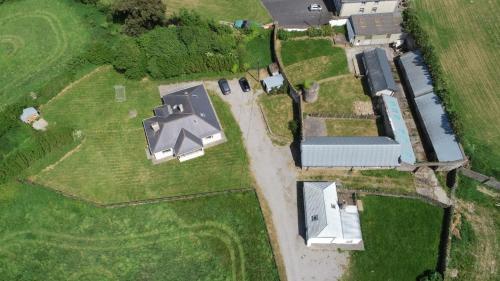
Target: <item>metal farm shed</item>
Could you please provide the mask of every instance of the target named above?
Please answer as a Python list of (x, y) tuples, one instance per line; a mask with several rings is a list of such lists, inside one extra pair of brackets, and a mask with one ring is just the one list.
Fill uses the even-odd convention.
[(443, 108), (441, 100), (435, 93), (432, 92), (415, 98), (416, 109), (424, 131), (429, 143), (432, 145), (434, 155), (437, 161), (442, 162), (462, 161), (464, 158), (456, 136), (453, 131), (453, 129), (447, 114)]
[(362, 60), (365, 70), (365, 74), (367, 78), (367, 82), (372, 96), (379, 96), (383, 94), (390, 95), (397, 90), (396, 84), (391, 70), (385, 50), (381, 48), (376, 48), (371, 50), (365, 50), (363, 53)]
[(416, 161), (416, 157), (414, 153), (408, 130), (399, 105), (397, 98), (389, 96), (384, 95), (381, 99), (383, 107), (382, 114), (384, 118), (385, 123), (386, 131), (388, 135), (395, 139), (401, 146), (401, 162), (404, 162), (408, 164), (414, 164)]
[(348, 39), (350, 43), (356, 46), (363, 45), (392, 44), (391, 43), (401, 44), (405, 38), (405, 34), (402, 29), (402, 16), (398, 13), (379, 13), (375, 14), (357, 15), (352, 15), (347, 23)]
[(424, 95), (433, 91), (433, 83), (431, 75), (429, 70), (420, 51), (416, 50), (402, 55), (398, 58), (399, 65), (402, 73), (403, 79), (410, 93), (414, 97), (418, 97)]
[(401, 145), (397, 142), (388, 137), (311, 137), (305, 139), (301, 144), (301, 159), (302, 167), (342, 167), (346, 168), (357, 167), (394, 167), (399, 166), (399, 159), (401, 155)]

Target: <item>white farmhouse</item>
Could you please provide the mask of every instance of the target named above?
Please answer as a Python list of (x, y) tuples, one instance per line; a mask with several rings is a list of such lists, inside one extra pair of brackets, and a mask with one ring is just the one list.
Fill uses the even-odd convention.
[(162, 98), (163, 105), (154, 109), (155, 116), (143, 121), (144, 129), (148, 145), (148, 150), (150, 158), (155, 162), (172, 159), (176, 157), (182, 162), (204, 155), (204, 147), (211, 146), (217, 144), (223, 141), (223, 134), (221, 126), (208, 95), (203, 85), (196, 86), (170, 93), (166, 93), (165, 87), (161, 86), (159, 87)]
[(314, 244), (332, 244), (340, 246), (345, 245), (360, 245), (362, 242), (362, 237), (359, 216), (357, 207), (354, 205), (339, 204), (337, 195), (336, 184), (333, 182), (304, 182), (304, 203), (307, 245), (310, 246)]
[(352, 15), (364, 14), (385, 13), (391, 13), (395, 11), (398, 5), (398, 0), (333, 0), (334, 5), (338, 16), (341, 17), (348, 17)]

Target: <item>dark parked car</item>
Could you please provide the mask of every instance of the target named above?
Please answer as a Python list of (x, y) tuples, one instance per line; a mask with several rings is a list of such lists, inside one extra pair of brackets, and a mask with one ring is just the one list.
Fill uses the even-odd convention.
[(244, 77), (243, 77), (239, 79), (239, 83), (241, 88), (243, 92), (249, 92), (250, 90), (250, 86), (248, 80)]
[(227, 80), (225, 79), (220, 79), (218, 82), (219, 86), (221, 90), (224, 95), (227, 95), (231, 93), (231, 89), (230, 88)]

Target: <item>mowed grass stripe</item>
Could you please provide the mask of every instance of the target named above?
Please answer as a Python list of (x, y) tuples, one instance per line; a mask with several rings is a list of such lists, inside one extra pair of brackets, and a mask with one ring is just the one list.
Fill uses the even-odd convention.
[[(121, 202), (190, 194), (230, 189), (251, 187), (252, 181), (248, 166), (248, 158), (244, 149), (240, 130), (227, 105), (216, 95), (210, 95), (228, 141), (206, 150), (205, 156), (182, 163), (175, 160), (155, 166), (145, 157), (146, 141), (142, 127), (142, 119), (152, 116), (152, 109), (162, 103), (157, 89), (159, 82), (140, 82), (126, 80), (110, 68), (95, 73), (69, 90), (63, 95), (59, 96), (44, 108), (44, 115), (50, 123), (63, 124), (82, 131), (86, 141), (79, 150), (59, 163), (52, 169), (35, 176), (35, 180), (45, 185), (101, 203)], [(127, 101), (122, 103), (115, 102), (113, 85), (126, 85)], [(138, 117), (130, 119), (129, 110), (137, 110)]]

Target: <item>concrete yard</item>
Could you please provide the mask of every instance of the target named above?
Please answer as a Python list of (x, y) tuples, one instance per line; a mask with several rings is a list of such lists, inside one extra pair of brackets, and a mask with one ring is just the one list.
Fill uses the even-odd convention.
[[(273, 20), (278, 22), (280, 26), (292, 28), (306, 28), (313, 26), (326, 24), (333, 18), (333, 1), (313, 0), (262, 0), (263, 3), (272, 16)], [(311, 4), (320, 4), (323, 8), (321, 12), (313, 11), (309, 11), (307, 7)]]

